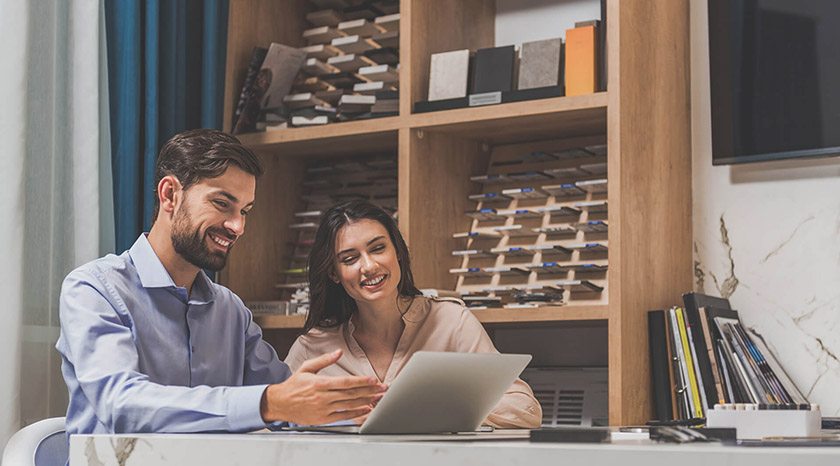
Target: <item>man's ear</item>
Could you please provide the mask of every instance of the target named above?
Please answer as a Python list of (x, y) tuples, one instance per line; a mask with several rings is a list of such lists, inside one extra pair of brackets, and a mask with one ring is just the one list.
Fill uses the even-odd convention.
[(180, 183), (175, 175), (167, 175), (161, 179), (157, 187), (157, 194), (159, 198), (161, 212), (173, 213), (178, 203), (180, 202), (183, 191)]

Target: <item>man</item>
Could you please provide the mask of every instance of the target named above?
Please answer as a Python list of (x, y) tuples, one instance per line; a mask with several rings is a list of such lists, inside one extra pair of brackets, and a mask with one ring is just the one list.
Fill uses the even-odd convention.
[(175, 136), (162, 147), (155, 170), (156, 195), (151, 230), (120, 256), (109, 255), (77, 268), (63, 282), (60, 300), (61, 335), (56, 346), (62, 356), (62, 370), (70, 395), (66, 421), (67, 434), (82, 433), (236, 431), (257, 430), (278, 421), (302, 424), (322, 424), (364, 416), (380, 398), (386, 387), (367, 377), (327, 377), (316, 373), (340, 359), (340, 351), (310, 360), (294, 375), (265, 341), (241, 300), (227, 288), (211, 282), (200, 269), (221, 270), (237, 238), (243, 234), (246, 216), (254, 205), (256, 179), (264, 172), (256, 155), (232, 136), (213, 130), (193, 130)]

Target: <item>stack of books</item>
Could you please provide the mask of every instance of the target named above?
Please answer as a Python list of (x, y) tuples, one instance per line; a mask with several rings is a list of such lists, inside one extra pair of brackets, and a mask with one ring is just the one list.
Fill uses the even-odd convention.
[(737, 311), (732, 310), (728, 300), (691, 292), (684, 295), (684, 306), (648, 312), (651, 359), (657, 420), (663, 421), (702, 418), (717, 404), (734, 403), (746, 403), (766, 406), (770, 409), (804, 409), (809, 403), (781, 367), (762, 338), (742, 325)]

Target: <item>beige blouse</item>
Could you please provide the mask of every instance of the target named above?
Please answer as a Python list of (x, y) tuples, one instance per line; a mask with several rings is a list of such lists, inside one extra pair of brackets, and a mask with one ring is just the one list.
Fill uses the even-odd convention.
[[(421, 350), (480, 353), (499, 353), (479, 321), (460, 301), (439, 300), (422, 297), (416, 297), (403, 317), (405, 327), (383, 382), (388, 384), (392, 383), (414, 352)], [(334, 328), (316, 328), (298, 338), (291, 348), (285, 361), (295, 372), (304, 361), (341, 348), (344, 353), (337, 363), (322, 370), (319, 374), (334, 376), (359, 375), (377, 377), (364, 352), (353, 337), (354, 327), (350, 321)], [(542, 410), (531, 389), (523, 380), (517, 379), (488, 417), (486, 423), (499, 428), (538, 428), (542, 420)]]

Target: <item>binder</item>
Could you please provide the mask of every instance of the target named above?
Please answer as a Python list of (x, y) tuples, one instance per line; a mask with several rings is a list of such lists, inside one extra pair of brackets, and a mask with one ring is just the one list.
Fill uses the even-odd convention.
[(701, 307), (712, 307), (723, 310), (731, 310), (729, 300), (693, 292), (683, 294), (684, 310), (684, 316), (693, 336), (693, 344), (697, 361), (697, 372), (699, 380), (702, 386), (705, 400), (704, 409), (713, 408), (715, 401), (719, 399), (715, 384), (716, 380), (713, 373), (710, 352), (701, 319), (699, 309)]
[(666, 336), (667, 332), (664, 310), (648, 311), (649, 346), (654, 395), (654, 403), (656, 418), (661, 421), (673, 420), (671, 389), (667, 343)]
[(692, 413), (692, 417), (703, 417), (703, 409), (701, 402), (695, 371), (687, 334), (682, 308), (676, 308), (676, 314), (678, 327), (680, 334), (680, 340), (685, 362), (687, 375), (688, 385), (690, 389), (691, 399), (693, 408)]
[(672, 356), (672, 365), (675, 382), (674, 389), (675, 395), (679, 409), (679, 419), (689, 419), (695, 417), (693, 414), (692, 398), (688, 381), (688, 376), (685, 364), (685, 360), (682, 349), (679, 327), (676, 315), (676, 308), (672, 308), (668, 310), (671, 333), (669, 341), (671, 345)]

